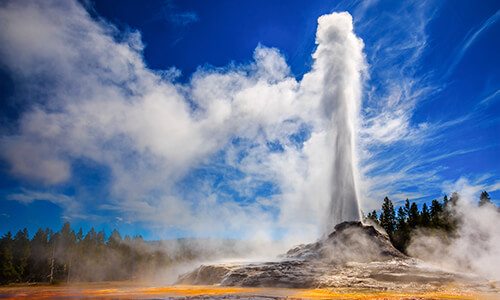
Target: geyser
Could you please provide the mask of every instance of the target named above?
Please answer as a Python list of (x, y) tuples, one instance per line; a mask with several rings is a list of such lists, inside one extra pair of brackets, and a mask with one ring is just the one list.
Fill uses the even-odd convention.
[(318, 91), (324, 113), (329, 121), (329, 131), (332, 148), (332, 163), (330, 203), (324, 229), (326, 234), (330, 233), (336, 224), (347, 221), (359, 221), (360, 218), (356, 180), (356, 163), (355, 158), (356, 130), (361, 100), (361, 77), (365, 64), (363, 52), (363, 42), (353, 33), (352, 17), (347, 13), (335, 13), (319, 17), (316, 38), (317, 48), (313, 55), (315, 61), (313, 67), (313, 75), (321, 87)]
[(409, 291), (436, 290), (455, 283), (467, 290), (485, 284), (480, 277), (450, 272), (427, 265), (416, 259), (407, 256), (395, 248), (387, 234), (379, 232), (375, 227), (362, 224), (360, 218), (356, 180), (357, 174), (355, 149), (357, 123), (361, 101), (361, 77), (365, 64), (363, 54), (363, 42), (353, 33), (352, 18), (348, 13), (334, 13), (319, 18), (316, 38), (317, 48), (313, 55), (314, 62), (312, 71), (305, 75), (301, 83), (301, 92), (310, 97), (311, 101), (320, 100), (322, 116), (321, 121), (327, 130), (328, 136), (323, 136), (332, 150), (331, 154), (322, 156), (324, 161), (329, 163), (330, 177), (328, 210), (325, 214), (323, 236), (315, 242), (296, 246), (273, 261), (244, 263), (225, 263), (202, 265), (193, 271), (180, 276), (177, 283), (182, 284), (265, 287), (310, 288), (346, 288)]

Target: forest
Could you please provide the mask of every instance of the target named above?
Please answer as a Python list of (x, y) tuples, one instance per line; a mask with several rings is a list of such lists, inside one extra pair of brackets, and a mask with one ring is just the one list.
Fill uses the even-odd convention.
[(107, 237), (104, 231), (97, 232), (93, 227), (84, 235), (82, 228), (76, 232), (72, 229), (70, 223), (66, 222), (59, 231), (55, 232), (50, 229), (40, 229), (30, 238), (27, 229), (19, 230), (14, 236), (8, 231), (0, 240), (0, 284), (15, 283), (32, 283), (45, 282), (50, 283), (73, 282), (115, 281), (124, 280), (147, 280), (155, 278), (167, 269), (198, 260), (214, 258), (221, 253), (234, 256), (238, 252), (246, 251), (243, 245), (234, 240), (190, 239), (182, 239), (158, 241), (146, 241), (140, 236), (122, 236), (117, 230), (113, 230), (111, 234)]
[[(199, 240), (195, 243), (189, 240), (163, 241), (146, 241), (140, 236), (122, 238), (121, 234), (116, 229), (107, 237), (104, 231), (97, 232), (93, 227), (85, 235), (81, 229), (75, 232), (67, 221), (58, 232), (47, 229), (40, 229), (30, 238), (27, 229), (20, 230), (14, 235), (8, 231), (0, 240), (0, 284), (46, 282), (50, 283), (128, 280), (153, 276), (167, 267), (220, 253), (221, 249), (232, 254), (245, 250), (236, 246), (236, 241), (228, 240), (215, 246), (207, 241)], [(396, 248), (405, 253), (414, 231), (421, 229), (437, 230), (451, 236), (455, 235), (460, 221), (453, 213), (453, 208), (460, 199), (459, 193), (453, 193), (450, 198), (444, 195), (443, 202), (433, 199), (430, 204), (424, 203), (420, 209), (416, 203), (407, 200), (396, 210), (392, 201), (386, 197), (383, 201), (380, 212), (374, 211), (369, 213), (364, 217), (366, 222), (372, 222), (383, 228)], [(487, 191), (482, 191), (478, 205), (493, 205)]]

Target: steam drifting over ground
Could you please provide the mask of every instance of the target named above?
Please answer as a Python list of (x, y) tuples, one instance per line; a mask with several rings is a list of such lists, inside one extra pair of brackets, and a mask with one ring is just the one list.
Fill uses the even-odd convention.
[[(203, 235), (224, 232), (235, 233), (244, 238), (271, 239), (276, 232), (293, 232), (290, 243), (314, 239), (327, 227), (344, 220), (358, 219), (355, 138), (361, 91), (361, 76), (365, 66), (362, 50), (363, 42), (353, 34), (352, 17), (347, 13), (334, 13), (320, 17), (312, 70), (297, 82), (280, 51), (257, 44), (252, 62), (220, 69), (200, 68), (187, 83), (179, 83), (174, 76), (179, 70), (159, 71), (149, 69), (143, 59), (140, 33), (133, 31), (122, 33), (105, 20), (92, 18), (77, 1), (10, 1), (0, 7), (0, 62), (11, 71), (14, 81), (19, 84), (16, 100), (25, 107), (16, 125), (0, 136), (0, 156), (9, 163), (12, 173), (20, 178), (55, 187), (63, 185), (75, 176), (75, 162), (90, 162), (110, 172), (108, 195), (92, 201), (82, 195), (67, 197), (55, 193), (42, 198), (63, 206), (67, 217), (98, 217), (101, 210), (113, 213), (127, 222), (143, 222), (157, 228), (178, 228)], [(195, 190), (183, 188), (182, 182), (195, 170), (215, 170), (225, 168), (236, 175), (229, 181), (229, 188), (236, 190), (240, 197), (252, 197), (255, 189), (264, 184), (272, 185), (277, 192), (253, 202), (238, 201), (214, 185), (212, 177), (197, 181)], [(9, 198), (29, 202), (41, 199), (37, 190), (23, 190)], [(338, 206), (329, 205), (332, 197)]]
[(494, 204), (488, 204), (478, 207), (477, 202), (477, 193), (481, 187), (473, 186), (463, 178), (453, 184), (447, 184), (444, 189), (459, 191), (460, 198), (455, 206), (451, 208), (453, 214), (459, 217), (459, 222), (456, 237), (452, 237), (436, 232), (430, 232), (422, 231), (413, 237), (408, 250), (410, 255), (417, 257), (443, 268), (457, 272), (477, 274), (487, 279), (499, 281), (500, 277), (499, 264), (500, 266), (500, 233), (498, 229), (500, 225), (500, 211)]

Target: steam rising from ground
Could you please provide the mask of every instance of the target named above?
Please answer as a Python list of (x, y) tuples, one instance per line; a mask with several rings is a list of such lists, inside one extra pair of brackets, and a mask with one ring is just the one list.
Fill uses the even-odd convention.
[[(299, 81), (292, 75), (283, 55), (276, 49), (257, 45), (252, 62), (220, 69), (200, 68), (186, 84), (177, 82), (175, 76), (180, 70), (155, 71), (147, 67), (142, 56), (143, 45), (138, 31), (121, 32), (104, 20), (92, 18), (78, 1), (8, 1), (0, 6), (0, 62), (8, 71), (16, 85), (14, 104), (25, 108), (16, 125), (3, 132), (0, 138), (0, 157), (9, 163), (12, 174), (45, 187), (54, 187), (54, 193), (43, 198), (37, 190), (23, 190), (9, 198), (27, 203), (37, 200), (47, 200), (64, 207), (66, 217), (97, 218), (112, 215), (125, 222), (141, 222), (156, 229), (159, 237), (166, 228), (175, 228), (202, 235), (235, 234), (243, 238), (271, 239), (276, 232), (284, 233), (291, 243), (310, 240), (340, 221), (358, 219), (356, 183), (355, 136), (361, 89), (361, 74), (365, 66), (362, 50), (364, 43), (353, 34), (352, 17), (347, 13), (335, 13), (319, 17), (313, 68)], [(110, 174), (108, 190), (100, 198), (81, 187), (82, 193), (71, 197), (57, 193), (57, 187), (70, 183), (78, 175), (76, 163), (97, 166), (101, 172)], [(236, 200), (217, 184), (213, 176), (197, 177), (186, 189), (183, 184), (195, 170), (216, 173), (224, 168), (226, 189), (234, 190), (240, 199), (258, 198), (254, 201)], [(257, 196), (254, 191), (267, 183), (277, 191), (268, 196)]]
[(488, 204), (478, 207), (477, 203), (479, 188), (471, 185), (464, 179), (460, 179), (457, 183), (447, 186), (446, 189), (459, 191), (460, 197), (455, 206), (451, 208), (451, 212), (459, 218), (457, 236), (453, 237), (437, 232), (428, 232), (422, 231), (414, 236), (408, 249), (409, 254), (423, 259), (453, 271), (476, 274), (488, 279), (500, 280), (500, 239), (500, 213), (498, 207), (492, 204)]

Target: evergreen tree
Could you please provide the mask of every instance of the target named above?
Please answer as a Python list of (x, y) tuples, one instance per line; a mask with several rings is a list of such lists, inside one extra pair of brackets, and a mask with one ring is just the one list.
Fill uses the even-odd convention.
[(437, 228), (442, 226), (442, 222), (441, 221), (443, 210), (443, 206), (438, 200), (434, 199), (431, 203), (430, 214), (430, 223), (432, 227)]
[(380, 217), (380, 225), (384, 228), (388, 235), (392, 238), (394, 232), (395, 226), (395, 212), (393, 204), (391, 200), (387, 197), (385, 197), (382, 206), (382, 211)]
[(14, 282), (18, 280), (19, 278), (18, 274), (14, 265), (13, 246), (13, 241), (11, 232), (9, 230), (0, 240), (0, 283), (4, 283)]
[(431, 219), (429, 211), (426, 203), (424, 203), (422, 208), (422, 212), (420, 216), (420, 225), (423, 227), (429, 227)]
[(376, 210), (374, 210), (370, 213), (368, 213), (367, 218), (368, 219), (372, 221), (377, 224), (379, 224), (378, 218)]
[(408, 224), (410, 228), (414, 229), (419, 225), (420, 217), (420, 216), (417, 204), (414, 202), (412, 202), (408, 213)]
[(49, 231), (47, 228), (46, 230), (38, 229), (30, 243), (31, 249), (30, 258), (29, 256), (30, 274), (28, 280), (32, 281), (41, 282), (46, 281), (48, 277), (50, 271), (49, 269), (50, 265), (49, 261), (50, 257), (50, 252), (48, 238), (49, 240)]
[(408, 243), (410, 238), (410, 234), (408, 225), (406, 219), (407, 221), (407, 215), (406, 211), (403, 207), (399, 207), (397, 213), (395, 231), (393, 241), (395, 247), (399, 250), (403, 252), (404, 252)]
[(81, 227), (76, 235), (76, 240), (77, 244), (81, 242), (83, 239), (83, 231)]
[(82, 242), (83, 245), (83, 249), (86, 251), (92, 252), (96, 252), (95, 251), (97, 247), (97, 234), (94, 228), (92, 226), (91, 228), (87, 233), (84, 238)]
[(455, 231), (458, 225), (458, 221), (459, 221), (456, 217), (454, 211), (454, 206), (456, 206), (458, 202), (460, 197), (458, 193), (454, 191), (444, 207), (441, 222), (442, 222), (441, 226), (446, 232), (451, 233)]
[(27, 278), (28, 274), (28, 266), (30, 254), (30, 242), (27, 229), (25, 227), (23, 230), (18, 231), (14, 238), (13, 243), (13, 263), (19, 278), (18, 279), (23, 281)]
[(108, 240), (108, 246), (109, 246), (114, 249), (118, 249), (122, 242), (122, 238), (119, 232), (115, 229), (116, 230), (113, 230)]
[(398, 212), (397, 210), (396, 225), (396, 229), (402, 229), (404, 226), (405, 228), (407, 217), (407, 213), (403, 207), (399, 207)]
[(409, 199), (406, 199), (405, 202), (404, 207), (404, 211), (407, 218), (408, 216), (409, 215), (411, 206), (410, 205)]
[(491, 199), (489, 195), (486, 191), (482, 191), (480, 197), (479, 206), (482, 206), (488, 204), (492, 204), (492, 203)]
[(73, 262), (76, 258), (75, 256), (76, 244), (76, 233), (72, 230), (69, 222), (65, 222), (59, 233), (59, 239), (56, 252), (57, 257), (62, 269), (59, 275), (61, 279), (66, 279), (68, 282), (70, 279)]
[(49, 252), (50, 250), (49, 259), (49, 272), (48, 279), (51, 284), (54, 283), (57, 278), (59, 274), (59, 270), (61, 269), (59, 262), (60, 261), (58, 255), (58, 246), (60, 239), (60, 234), (59, 232), (55, 232), (55, 233), (51, 231), (49, 235)]

